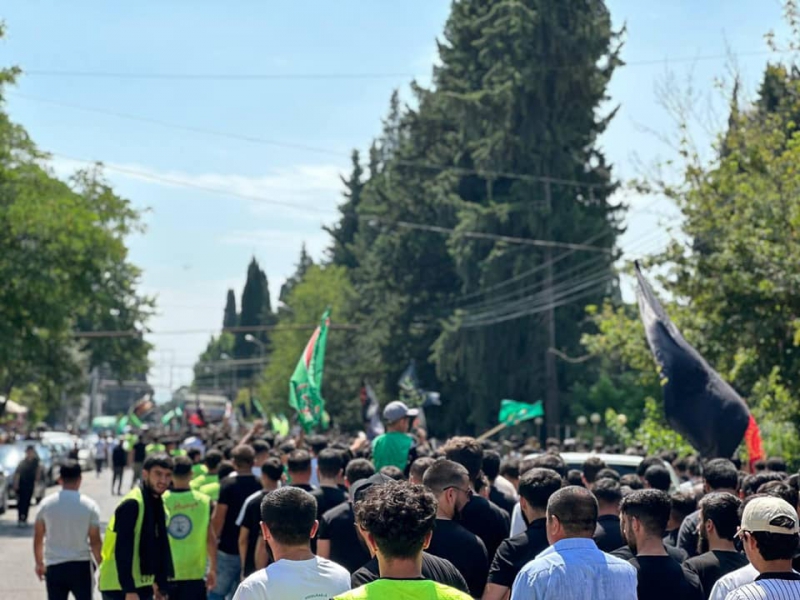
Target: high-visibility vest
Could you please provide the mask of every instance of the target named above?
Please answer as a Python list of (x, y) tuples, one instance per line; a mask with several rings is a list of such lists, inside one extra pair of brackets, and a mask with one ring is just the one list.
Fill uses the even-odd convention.
[(334, 597), (334, 600), (383, 600), (389, 598), (425, 598), (431, 600), (472, 600), (469, 595), (454, 588), (428, 580), (403, 580), (379, 579), (370, 583)]
[(216, 482), (212, 482), (201, 486), (198, 491), (208, 496), (211, 500), (216, 502), (219, 498), (220, 486), (218, 479)]
[(146, 455), (158, 453), (162, 453), (166, 451), (165, 445), (160, 443), (151, 443), (146, 445), (145, 451)]
[(210, 525), (210, 498), (200, 492), (189, 490), (169, 491), (163, 495), (165, 508), (169, 515), (167, 528), (174, 569), (174, 581), (201, 580), (205, 578), (206, 570), (208, 529)]
[(192, 472), (193, 478), (199, 477), (207, 472), (207, 468), (203, 463), (192, 464)]
[(183, 449), (179, 448), (176, 448), (169, 452), (172, 457), (185, 456), (187, 455), (187, 451)]
[(193, 479), (190, 483), (190, 488), (195, 490), (199, 490), (202, 486), (213, 483), (219, 483), (219, 477), (217, 474), (213, 474), (205, 473)]
[[(115, 553), (117, 536), (115, 530), (115, 515), (112, 515), (107, 528), (101, 551), (102, 562), (99, 568), (99, 579), (98, 586), (101, 591), (121, 591), (122, 587), (119, 581)], [(155, 580), (153, 575), (142, 575), (140, 561), (140, 544), (143, 519), (145, 507), (141, 488), (137, 487), (132, 490), (123, 498), (122, 502), (130, 500), (136, 501), (138, 505), (137, 519), (134, 528), (134, 541), (132, 567), (132, 574), (135, 586), (139, 588), (151, 586)]]

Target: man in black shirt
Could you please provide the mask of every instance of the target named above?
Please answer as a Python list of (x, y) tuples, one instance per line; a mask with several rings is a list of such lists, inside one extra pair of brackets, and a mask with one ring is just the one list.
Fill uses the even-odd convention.
[(699, 576), (705, 599), (709, 597), (716, 581), (728, 573), (748, 564), (747, 557), (736, 550), (734, 540), (740, 522), (739, 517), (740, 499), (729, 493), (714, 492), (704, 497), (700, 503), (701, 520), (700, 537), (706, 540), (710, 551), (687, 560), (684, 566)]
[(320, 487), (311, 491), (317, 502), (319, 520), (325, 512), (347, 501), (347, 494), (339, 485), (343, 483), (344, 469), (344, 462), (341, 451), (331, 448), (327, 448), (320, 451), (317, 457), (317, 470)]
[(513, 510), (517, 500), (515, 496), (510, 494), (499, 487), (497, 483), (500, 470), (501, 459), (498, 452), (491, 450), (484, 451), (482, 467), (483, 472), (489, 482), (489, 500), (510, 514)]
[(469, 475), (471, 489), (473, 494), (470, 500), (461, 512), (460, 523), (467, 529), (479, 537), (484, 542), (488, 556), (493, 557), (497, 549), (510, 531), (510, 517), (508, 513), (490, 501), (475, 494), (474, 482), (480, 477), (483, 457), (483, 450), (481, 444), (473, 437), (453, 437), (444, 445), (443, 450), (447, 459), (460, 464), (465, 467)]
[[(704, 470), (704, 490), (706, 494), (713, 491), (728, 492), (735, 494), (739, 483), (737, 469), (731, 461), (726, 459), (713, 459), (706, 464)], [(686, 517), (678, 533), (678, 547), (686, 552), (690, 558), (700, 553), (698, 546), (699, 538), (697, 533), (700, 522), (700, 511), (698, 510)]]
[(261, 515), (260, 504), (266, 494), (279, 488), (283, 473), (281, 461), (274, 457), (270, 457), (260, 465), (262, 490), (248, 497), (237, 522), (240, 527), (239, 536), (239, 555), (243, 565), (242, 574), (243, 580), (259, 568), (264, 568), (268, 564), (258, 564), (256, 560), (256, 548), (258, 544), (263, 544), (263, 555), (268, 556), (268, 547), (264, 541), (260, 530)]
[(231, 456), (237, 475), (220, 481), (219, 499), (215, 507), (212, 519), (212, 526), (219, 539), (218, 554), (217, 585), (209, 593), (209, 600), (222, 600), (228, 595), (234, 592), (240, 581), (242, 566), (239, 553), (239, 528), (235, 522), (247, 498), (262, 488), (261, 484), (252, 474), (255, 453), (250, 445), (240, 445), (233, 449)]
[(351, 492), (351, 501), (340, 504), (324, 513), (321, 520), (317, 540), (317, 554), (322, 557), (330, 559), (344, 567), (353, 573), (370, 560), (370, 554), (359, 538), (355, 525), (355, 519), (352, 494), (355, 484), (370, 477), (375, 474), (375, 470), (371, 462), (365, 459), (354, 459), (348, 463), (345, 472), (345, 483)]
[(663, 543), (663, 538), (671, 507), (669, 496), (663, 491), (652, 489), (635, 491), (623, 499), (620, 505), (623, 534), (635, 557), (629, 561), (637, 568), (638, 574), (637, 592), (639, 600), (673, 600), (679, 598), (683, 600), (698, 600), (702, 598), (700, 582), (696, 575), (687, 571), (676, 561), (668, 555)]
[[(467, 584), (461, 573), (450, 561), (423, 551), (422, 558), (422, 578), (453, 587), (465, 593), (470, 593)], [(351, 588), (356, 588), (376, 580), (380, 578), (379, 559), (375, 556), (368, 562), (351, 575)]]
[(519, 481), (519, 488), (521, 509), (529, 526), (525, 532), (505, 540), (500, 545), (491, 564), (487, 585), (482, 600), (503, 600), (509, 592), (517, 575), (524, 565), (528, 563), (549, 546), (546, 530), (546, 512), (547, 504), (551, 496), (562, 487), (563, 481), (560, 475), (551, 469), (543, 468), (533, 468), (523, 473)]
[[(112, 461), (113, 475), (111, 487), (112, 495), (121, 495), (121, 491), (124, 469), (128, 461), (128, 453), (124, 446), (124, 439), (120, 438), (114, 448), (111, 457)], [(116, 486), (116, 493), (115, 490), (115, 484)]]
[(671, 505), (671, 509), (670, 518), (668, 522), (666, 534), (663, 540), (665, 544), (676, 548), (678, 544), (678, 535), (681, 525), (685, 518), (697, 509), (697, 502), (692, 493), (678, 491), (670, 495)]
[(310, 493), (316, 489), (310, 483), (312, 473), (311, 470), (311, 455), (305, 450), (294, 450), (289, 455), (287, 461), (287, 468), (289, 481), (291, 486), (300, 488)]
[(137, 482), (141, 480), (142, 467), (146, 456), (146, 448), (147, 444), (144, 442), (144, 438), (140, 435), (137, 441), (133, 446), (132, 451), (132, 479), (131, 490), (135, 486)]
[(594, 535), (594, 539), (599, 549), (609, 553), (619, 548), (625, 544), (621, 531), (619, 513), (619, 508), (622, 498), (621, 485), (612, 478), (598, 479), (593, 486), (592, 491), (598, 502), (599, 511), (596, 530)]
[(449, 560), (461, 573), (467, 582), (470, 594), (477, 599), (483, 594), (489, 567), (488, 558), (485, 546), (478, 537), (453, 520), (468, 502), (472, 493), (469, 483), (469, 474), (462, 465), (448, 460), (440, 460), (428, 469), (423, 478), (423, 485), (437, 497), (437, 512), (433, 536), (427, 549), (429, 553)]

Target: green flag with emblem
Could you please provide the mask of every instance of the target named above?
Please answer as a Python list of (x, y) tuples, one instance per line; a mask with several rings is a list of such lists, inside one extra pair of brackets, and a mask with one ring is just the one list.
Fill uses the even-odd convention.
[(541, 401), (531, 404), (508, 399), (502, 399), (498, 418), (499, 422), (509, 426), (518, 424), (518, 423), (538, 417), (544, 416), (543, 406)]
[(325, 402), (321, 393), (327, 336), (330, 323), (330, 310), (326, 310), (322, 317), (319, 325), (305, 347), (290, 382), (290, 388), (289, 405), (297, 411), (298, 420), (306, 432), (310, 431), (314, 426), (320, 425), (325, 428), (324, 410)]

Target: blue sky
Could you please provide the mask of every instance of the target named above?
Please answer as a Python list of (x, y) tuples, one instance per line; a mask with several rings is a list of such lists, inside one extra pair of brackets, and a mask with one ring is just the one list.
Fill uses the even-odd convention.
[[(152, 322), (154, 351), (151, 378), (163, 398), (170, 381), (174, 387), (191, 379), (191, 365), (221, 321), (226, 289), (233, 286), (239, 295), (250, 256), (255, 255), (267, 272), (274, 296), (292, 269), (304, 240), (315, 257), (321, 257), (328, 242), (320, 226), (334, 218), (341, 188), (338, 176), (347, 172), (351, 148), (365, 150), (378, 130), (392, 90), (399, 87), (406, 94), (412, 77), (426, 84), (450, 3), (443, 0), (356, 0), (289, 2), (184, 0), (127, 2), (30, 0), (6, 3), (0, 14), (9, 31), (0, 48), (0, 65), (17, 65), (29, 72), (7, 94), (7, 110), (43, 149), (54, 153), (53, 168), (63, 176), (81, 165), (80, 160), (101, 160), (113, 168), (106, 174), (120, 192), (147, 211), (148, 232), (131, 240), (132, 259), (144, 269), (142, 289), (159, 297), (159, 314)], [(770, 29), (783, 30), (779, 0), (609, 0), (614, 23), (628, 25), (623, 58), (632, 64), (617, 71), (610, 86), (611, 104), (622, 107), (601, 142), (620, 179), (638, 176), (640, 165), (671, 156), (671, 150), (652, 131), (669, 135), (675, 128), (657, 98), (656, 87), (671, 70), (682, 87), (691, 73), (699, 112), (706, 116), (709, 99), (717, 111), (708, 120), (712, 127), (726, 116), (713, 87), (715, 77), (726, 75), (730, 60), (708, 57), (734, 53), (748, 93), (755, 89), (768, 55), (763, 36)], [(626, 196), (633, 209), (622, 245), (634, 254), (656, 249), (667, 240), (667, 227), (676, 223), (674, 208), (663, 201)], [(115, 74), (216, 74), (218, 78), (179, 78), (87, 77), (85, 72)], [(119, 115), (255, 138), (259, 143), (123, 118)], [(693, 130), (700, 144), (708, 144), (707, 132), (700, 126)], [(240, 196), (266, 199), (298, 206), (298, 210)], [(202, 191), (203, 187), (230, 190), (228, 195)], [(254, 74), (284, 77), (237, 78)], [(263, 143), (274, 140), (294, 147)]]

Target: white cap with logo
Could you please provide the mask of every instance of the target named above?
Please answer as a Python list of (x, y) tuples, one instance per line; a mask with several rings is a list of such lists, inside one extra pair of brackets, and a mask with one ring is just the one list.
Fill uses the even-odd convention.
[(763, 497), (754, 499), (747, 503), (744, 509), (740, 529), (749, 532), (765, 532), (781, 534), (798, 534), (800, 530), (798, 526), (798, 515), (796, 509), (783, 499), (775, 497)]

